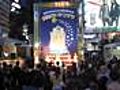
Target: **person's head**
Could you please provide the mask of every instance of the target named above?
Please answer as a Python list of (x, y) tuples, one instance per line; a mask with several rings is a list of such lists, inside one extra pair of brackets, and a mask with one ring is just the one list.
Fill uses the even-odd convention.
[(3, 62), (3, 67), (7, 67), (7, 63), (5, 62)]
[(116, 0), (111, 0), (111, 3), (116, 3)]
[(107, 5), (107, 0), (102, 0), (103, 4)]
[(58, 62), (57, 60), (56, 65), (59, 66), (60, 64), (59, 60)]
[(16, 66), (19, 66), (20, 62), (18, 61), (16, 61)]
[(114, 81), (118, 80), (119, 78), (119, 74), (116, 72), (111, 72), (110, 74), (110, 78)]
[(110, 71), (112, 69), (112, 65), (110, 64), (108, 64), (107, 67)]
[(37, 64), (36, 66), (38, 70), (39, 69), (41, 68), (41, 64)]
[(106, 84), (108, 80), (109, 79), (105, 76), (102, 76), (99, 81), (101, 82), (99, 83)]
[(9, 67), (11, 70), (12, 68), (12, 64), (9, 64), (8, 68)]
[(48, 67), (52, 67), (52, 62), (50, 62), (49, 64), (48, 62)]

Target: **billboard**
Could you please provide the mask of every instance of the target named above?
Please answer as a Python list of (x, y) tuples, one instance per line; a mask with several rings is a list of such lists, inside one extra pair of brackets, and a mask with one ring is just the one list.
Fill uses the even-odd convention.
[(74, 8), (70, 9), (72, 8), (52, 8), (48, 9), (44, 8), (38, 12), (40, 12), (40, 19), (41, 17), (40, 22), (40, 37), (41, 45), (43, 49), (44, 51), (44, 49), (48, 49), (47, 52), (58, 53), (65, 53), (69, 52), (74, 53), (76, 51), (77, 47), (78, 38), (77, 35), (78, 24), (79, 24), (78, 20), (76, 16), (77, 10)]
[(118, 0), (93, 0), (95, 1), (91, 0), (85, 0), (85, 13), (86, 27), (90, 29), (96, 28), (94, 29), (98, 30), (94, 32), (100, 32), (100, 33), (104, 32), (108, 32), (119, 31), (120, 29), (119, 30), (120, 20), (120, 4), (119, 6), (120, 1)]
[[(54, 60), (59, 58), (61, 60), (73, 60), (70, 58), (76, 58), (77, 49), (78, 43), (78, 38), (79, 26), (79, 22), (78, 11), (76, 7), (60, 7), (60, 3), (59, 6), (59, 7), (50, 6), (48, 7), (41, 6), (37, 11), (38, 11), (38, 20), (39, 18), (38, 27), (38, 34), (39, 32), (38, 39), (40, 41), (38, 41), (41, 47), (41, 55), (46, 58), (50, 60), (48, 61)], [(64, 4), (63, 2), (62, 6)]]

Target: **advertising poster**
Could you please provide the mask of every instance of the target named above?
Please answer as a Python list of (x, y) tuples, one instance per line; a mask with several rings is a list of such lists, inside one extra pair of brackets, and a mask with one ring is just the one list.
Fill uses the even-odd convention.
[(75, 13), (76, 15), (76, 13), (75, 9), (67, 9), (57, 8), (53, 8), (51, 9), (43, 9), (39, 12), (41, 13), (40, 18), (41, 18), (40, 23), (40, 32), (41, 44), (43, 48), (44, 49), (48, 49), (47, 52), (54, 53), (65, 53), (69, 52), (74, 53), (76, 51), (77, 47), (77, 40), (78, 40), (77, 36), (78, 22), (78, 18), (77, 20)]
[(85, 0), (85, 13), (86, 27), (89, 29), (95, 29), (94, 33), (95, 32), (100, 32), (100, 33), (104, 32), (108, 32), (119, 31), (120, 29), (119, 25), (120, 27), (120, 1), (118, 0)]
[(43, 7), (39, 9), (38, 8), (39, 18), (39, 40), (41, 47), (41, 55), (49, 62), (57, 60), (62, 60), (62, 62), (66, 62), (69, 63), (76, 60), (74, 59), (77, 59), (77, 52), (78, 40), (79, 22), (78, 13), (77, 8), (73, 7), (53, 7), (45, 8), (47, 7)]

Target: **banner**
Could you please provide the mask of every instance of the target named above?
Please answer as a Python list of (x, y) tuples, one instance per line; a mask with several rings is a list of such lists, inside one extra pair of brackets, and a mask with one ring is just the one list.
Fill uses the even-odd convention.
[(49, 53), (54, 53), (58, 54), (69, 53), (73, 54), (77, 51), (78, 33), (79, 25), (79, 21), (77, 15), (77, 9), (75, 8), (43, 8), (39, 10), (40, 18), (39, 16), (40, 21), (39, 21), (40, 39), (42, 50), (42, 51), (44, 54)]

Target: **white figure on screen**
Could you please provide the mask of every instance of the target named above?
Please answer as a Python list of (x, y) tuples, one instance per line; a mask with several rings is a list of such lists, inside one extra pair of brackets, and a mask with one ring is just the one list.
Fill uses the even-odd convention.
[(68, 52), (67, 47), (65, 41), (66, 34), (63, 27), (59, 26), (57, 26), (53, 28), (52, 32), (50, 32), (50, 43), (49, 48), (50, 46), (50, 52), (59, 54), (63, 53), (67, 53)]

